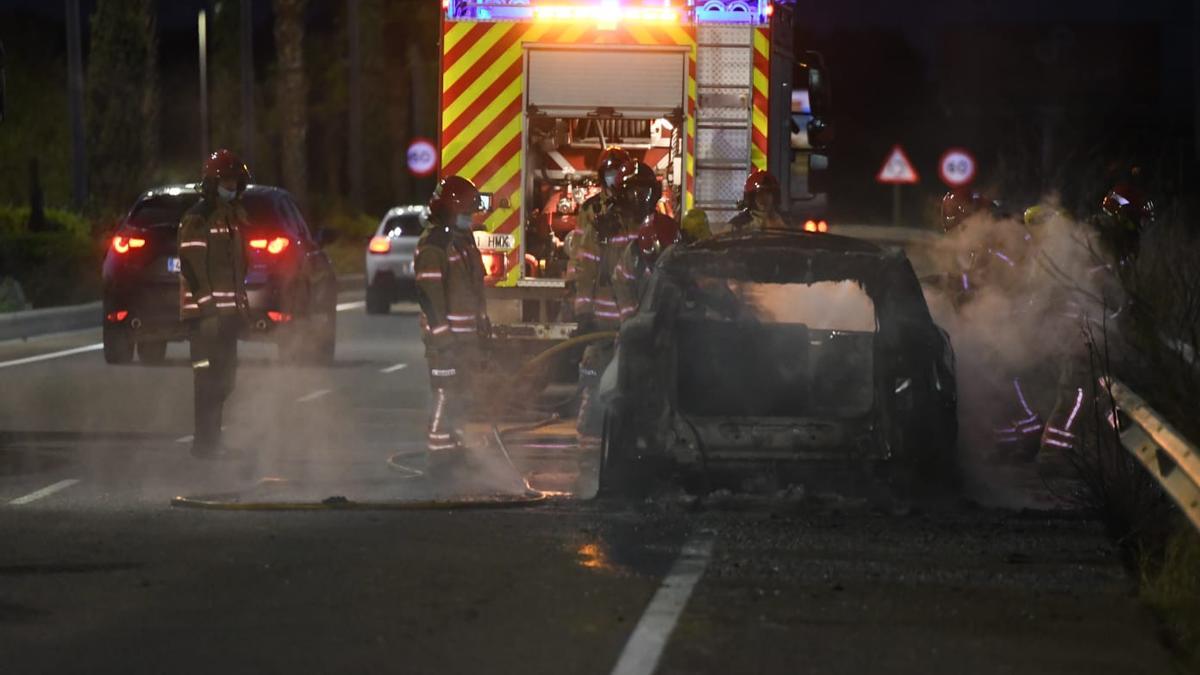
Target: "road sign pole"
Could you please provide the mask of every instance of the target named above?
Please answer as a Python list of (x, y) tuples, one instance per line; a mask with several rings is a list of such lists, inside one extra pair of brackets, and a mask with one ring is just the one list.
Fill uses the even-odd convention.
[(901, 224), (901, 184), (895, 183), (893, 186), (892, 222), (894, 226), (899, 227)]

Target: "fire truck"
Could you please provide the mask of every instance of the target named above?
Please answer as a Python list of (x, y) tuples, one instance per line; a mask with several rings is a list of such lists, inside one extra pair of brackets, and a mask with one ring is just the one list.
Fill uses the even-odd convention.
[(598, 189), (594, 168), (600, 152), (609, 145), (621, 145), (654, 169), (664, 187), (660, 210), (678, 217), (693, 207), (705, 209), (717, 232), (735, 213), (745, 178), (753, 169), (767, 169), (782, 180), (784, 210), (794, 219), (821, 218), (825, 202), (822, 178), (828, 163), (824, 150), (832, 138), (827, 74), (817, 53), (798, 51), (794, 42), (795, 0), (589, 0), (443, 0), (440, 48), (439, 173), (472, 179), (485, 195), (485, 209), (476, 236), (486, 266), (489, 312), (497, 338), (563, 340), (574, 327), (565, 301), (568, 241), (581, 203)]

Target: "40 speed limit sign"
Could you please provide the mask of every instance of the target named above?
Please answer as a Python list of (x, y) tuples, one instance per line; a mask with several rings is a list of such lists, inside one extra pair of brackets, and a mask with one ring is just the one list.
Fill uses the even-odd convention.
[(407, 163), (410, 173), (417, 177), (425, 177), (433, 174), (437, 166), (437, 150), (433, 142), (428, 139), (417, 137), (412, 140), (407, 151)]
[(944, 183), (952, 188), (962, 187), (972, 182), (976, 174), (976, 161), (972, 154), (963, 148), (951, 148), (943, 153), (939, 161), (939, 174)]

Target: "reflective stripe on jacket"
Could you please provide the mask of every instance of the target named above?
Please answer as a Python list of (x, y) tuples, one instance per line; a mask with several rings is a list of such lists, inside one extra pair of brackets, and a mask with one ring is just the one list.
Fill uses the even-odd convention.
[(464, 337), (476, 338), (481, 324), (486, 322), (486, 304), (484, 294), (484, 271), (481, 255), (471, 232), (459, 232), (438, 224), (432, 224), (420, 237), (415, 254), (414, 267), (421, 308), (421, 324), (426, 345), (450, 344)]
[(245, 279), (246, 269), (246, 254), (242, 230), (248, 221), (239, 200), (227, 203), (202, 199), (182, 217), (178, 233), (178, 249), (181, 270), (180, 287), (180, 317), (185, 320), (214, 315), (238, 315), (246, 305)]

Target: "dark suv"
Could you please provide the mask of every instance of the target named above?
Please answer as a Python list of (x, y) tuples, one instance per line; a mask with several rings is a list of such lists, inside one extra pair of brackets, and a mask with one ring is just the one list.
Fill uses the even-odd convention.
[[(312, 234), (291, 195), (279, 188), (251, 184), (241, 198), (250, 222), (244, 236), (247, 247), (247, 272), (245, 280), (251, 315), (242, 339), (277, 341), (283, 358), (321, 363), (332, 361), (335, 347), (337, 282), (331, 262), (320, 246), (332, 239), (328, 230)], [(182, 215), (200, 199), (196, 184), (161, 187), (144, 193), (120, 224), (111, 241), (103, 265), (103, 339), (105, 360), (109, 363), (129, 363), (136, 354), (142, 362), (162, 362), (168, 342), (188, 339), (188, 327), (179, 318), (180, 292), (177, 234)]]

